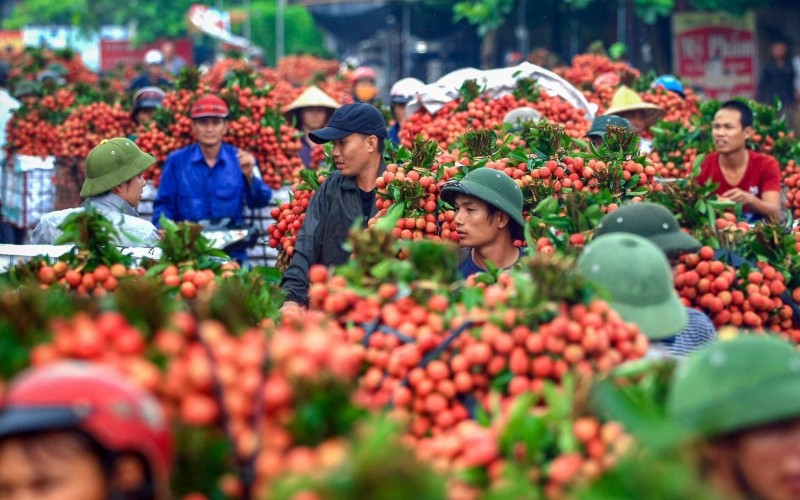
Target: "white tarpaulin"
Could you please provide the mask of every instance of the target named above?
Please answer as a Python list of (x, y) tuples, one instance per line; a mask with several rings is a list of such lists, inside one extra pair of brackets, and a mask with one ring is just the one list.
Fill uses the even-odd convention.
[(230, 17), (229, 13), (221, 11), (199, 4), (195, 4), (190, 7), (189, 14), (189, 20), (193, 26), (212, 37), (234, 46), (244, 48), (250, 45), (249, 39), (234, 35), (230, 31)]
[[(56, 259), (61, 256), (69, 252), (73, 249), (73, 245), (18, 245), (0, 244), (0, 272), (4, 272), (18, 263), (26, 261), (38, 256), (46, 256), (52, 259)], [(120, 247), (122, 253), (133, 257), (138, 264), (144, 259), (151, 260), (159, 260), (163, 251), (159, 248), (141, 247)]]
[(584, 117), (589, 121), (593, 121), (598, 105), (589, 102), (580, 90), (575, 87), (566, 80), (549, 70), (527, 62), (524, 62), (518, 66), (484, 71), (473, 68), (463, 68), (447, 74), (435, 82), (427, 85), (420, 91), (415, 99), (408, 103), (406, 112), (410, 115), (422, 107), (432, 114), (440, 110), (445, 104), (459, 98), (459, 90), (465, 81), (475, 79), (479, 87), (485, 87), (485, 93), (492, 98), (498, 98), (512, 93), (516, 85), (517, 80), (523, 78), (531, 78), (550, 95), (560, 97), (577, 109), (584, 111)]

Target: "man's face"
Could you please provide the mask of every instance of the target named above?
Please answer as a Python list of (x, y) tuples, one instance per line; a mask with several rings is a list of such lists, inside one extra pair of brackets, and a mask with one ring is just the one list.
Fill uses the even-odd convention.
[(712, 136), (716, 151), (725, 154), (736, 152), (745, 148), (746, 141), (750, 136), (752, 132), (752, 127), (742, 128), (741, 114), (738, 110), (723, 108), (718, 111), (715, 115), (712, 127)]
[(332, 155), (337, 168), (343, 176), (352, 177), (357, 176), (363, 172), (370, 166), (373, 156), (377, 151), (377, 137), (373, 135), (369, 136), (357, 133), (353, 133), (340, 140), (333, 141), (334, 145)]
[[(503, 230), (508, 228), (507, 216), (501, 212), (497, 211), (490, 217), (488, 204), (472, 196), (466, 195), (458, 195), (455, 200), (455, 209), (456, 213), (454, 221), (459, 238), (459, 245), (466, 247), (479, 248), (497, 240), (498, 236)], [(501, 222), (505, 220), (505, 225)]]
[(148, 64), (147, 67), (147, 71), (149, 75), (151, 78), (155, 78), (159, 77), (162, 73), (162, 65), (160, 64)]
[(744, 433), (735, 439), (733, 449), (735, 466), (754, 497), (766, 500), (787, 500), (800, 498), (800, 418), (788, 421), (760, 427)]
[(405, 119), (406, 104), (397, 103), (392, 105), (392, 109), (395, 119), (398, 123), (402, 123)]
[(146, 124), (151, 122), (156, 108), (142, 108), (137, 111), (135, 116), (135, 120), (137, 124)]
[(107, 498), (107, 482), (99, 459), (73, 442), (63, 433), (54, 433), (48, 440), (48, 445), (25, 448), (20, 440), (13, 437), (0, 442), (0, 500), (10, 500), (28, 498), (34, 498), (42, 500), (101, 500)]
[(783, 42), (774, 42), (770, 47), (770, 53), (774, 59), (783, 59), (786, 57), (788, 50), (788, 45)]
[(146, 181), (140, 173), (139, 175), (122, 184), (115, 189), (116, 193), (134, 208), (139, 205)]
[(174, 54), (175, 49), (174, 45), (170, 42), (166, 42), (164, 43), (163, 43), (160, 49), (165, 59), (170, 59)]
[(227, 122), (224, 118), (214, 117), (200, 117), (192, 120), (192, 129), (196, 140), (201, 146), (208, 147), (214, 147), (220, 145), (227, 130)]

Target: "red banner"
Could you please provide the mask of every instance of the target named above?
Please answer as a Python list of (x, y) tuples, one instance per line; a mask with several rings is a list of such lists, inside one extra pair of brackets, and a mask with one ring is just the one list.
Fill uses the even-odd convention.
[(736, 17), (722, 13), (678, 13), (673, 16), (675, 72), (690, 85), (700, 87), (707, 97), (723, 101), (735, 97), (753, 98), (756, 88), (755, 59), (756, 49), (754, 16), (750, 13), (741, 17)]
[[(148, 50), (160, 48), (162, 42), (158, 42), (134, 48), (127, 40), (120, 41), (102, 40), (100, 43), (100, 67), (101, 71), (106, 71), (114, 69), (119, 65), (134, 65), (143, 63), (145, 54)], [(182, 57), (188, 65), (193, 65), (193, 44), (189, 38), (174, 41), (176, 55)]]

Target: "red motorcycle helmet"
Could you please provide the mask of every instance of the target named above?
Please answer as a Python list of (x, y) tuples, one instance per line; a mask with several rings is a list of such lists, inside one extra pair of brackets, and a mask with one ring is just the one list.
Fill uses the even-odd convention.
[(0, 407), (0, 439), (14, 435), (47, 431), (77, 429), (89, 434), (104, 448), (114, 453), (134, 452), (145, 458), (153, 478), (160, 483), (166, 483), (169, 477), (172, 448), (170, 429), (158, 401), (151, 395), (111, 368), (102, 365), (73, 361), (64, 361), (42, 367), (32, 368), (21, 374), (10, 384)]

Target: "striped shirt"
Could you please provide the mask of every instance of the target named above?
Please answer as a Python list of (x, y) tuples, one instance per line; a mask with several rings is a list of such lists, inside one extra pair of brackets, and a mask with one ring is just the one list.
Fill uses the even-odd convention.
[(674, 357), (684, 357), (690, 354), (694, 351), (704, 346), (713, 342), (717, 339), (717, 332), (711, 320), (703, 313), (692, 308), (687, 308), (688, 318), (688, 323), (685, 329), (675, 336), (664, 339), (651, 340), (651, 349), (660, 350), (664, 350), (666, 355)]

